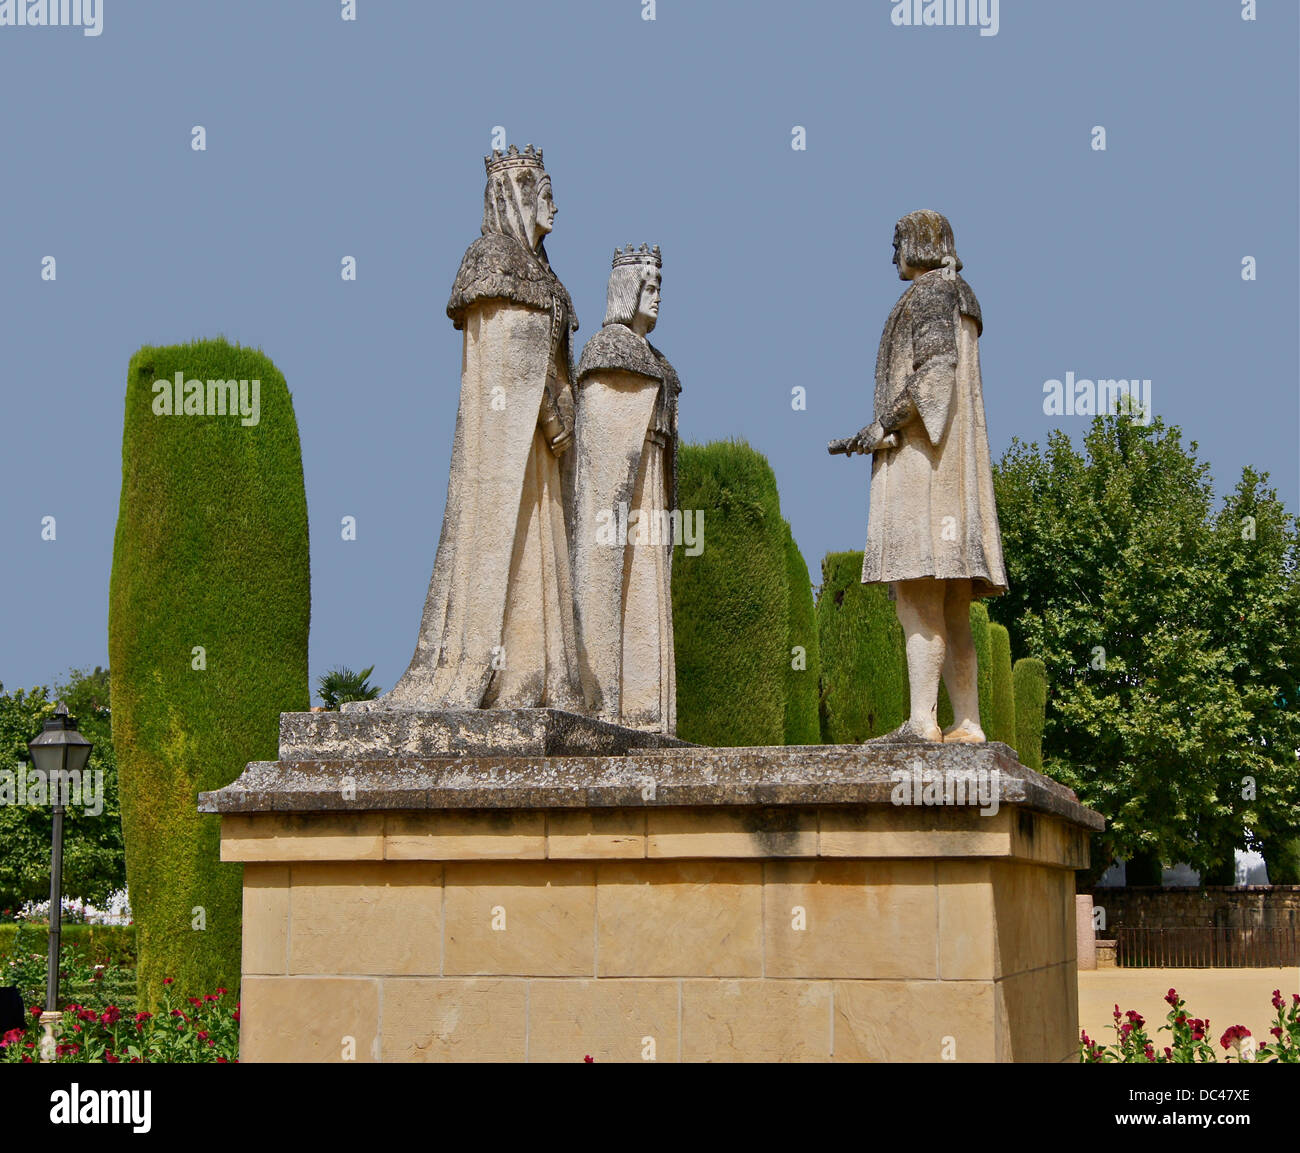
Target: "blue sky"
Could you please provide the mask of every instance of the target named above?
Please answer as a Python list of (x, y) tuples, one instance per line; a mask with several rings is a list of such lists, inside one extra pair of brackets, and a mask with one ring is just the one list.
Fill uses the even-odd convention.
[[(891, 0), (781, 4), (755, 0), (659, 0), (649, 22), (641, 0), (445, 4), (359, 0), (355, 23), (340, 20), (340, 2), (104, 0), (102, 36), (67, 28), (0, 27), (0, 374), (6, 434), (1, 452), (0, 680), (9, 688), (54, 681), (71, 666), (107, 663), (107, 594), (121, 473), (121, 434), (127, 363), (137, 347), (218, 335), (265, 350), (286, 376), (298, 411), (312, 529), (312, 679), (334, 664), (377, 665), (374, 680), (388, 688), (406, 666), (414, 641), (441, 522), (459, 382), (460, 339), (443, 312), (461, 253), (480, 231), (484, 156), (499, 125), (511, 143), (544, 146), (559, 213), (547, 250), (577, 304), (581, 343), (599, 329), (613, 247), (647, 241), (664, 249), (663, 306), (655, 340), (681, 374), (681, 433), (694, 441), (744, 436), (773, 463), (786, 516), (814, 574), (825, 551), (863, 546), (868, 466), (826, 456), (825, 443), (868, 422), (879, 331), (901, 287), (890, 264), (894, 220), (922, 206), (946, 213), (987, 323), (981, 346), (990, 441), (997, 457), (1014, 437), (1041, 441), (1057, 425), (1080, 437), (1088, 420), (1043, 414), (1043, 382), (1059, 377), (1149, 379), (1154, 410), (1198, 443), (1222, 493), (1248, 464), (1267, 470), (1291, 510), (1300, 500), (1297, 335), (1297, 4), (1260, 0), (1257, 22), (1242, 21), (1240, 0), (1001, 1), (996, 37), (971, 28), (894, 26)], [(190, 150), (192, 126), (206, 127), (208, 151)], [(44, 256), (57, 257), (57, 282), (40, 280)], [(338, 276), (346, 255), (359, 262), (355, 284)], [(57, 517), (57, 540), (41, 540), (42, 517)], [(356, 516), (357, 540), (341, 540), (342, 517)], [(1243, 257), (1257, 259), (1258, 280), (1242, 281)], [(807, 389), (806, 411), (791, 408), (794, 386)], [(790, 148), (795, 126), (806, 129), (807, 150)], [(1096, 125), (1106, 127), (1106, 151), (1091, 147)]]

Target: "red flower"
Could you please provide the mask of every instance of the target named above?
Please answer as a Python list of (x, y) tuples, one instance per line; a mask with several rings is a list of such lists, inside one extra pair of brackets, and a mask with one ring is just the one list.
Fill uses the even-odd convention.
[(1275, 1026), (1268, 1031), (1279, 1040), (1281, 1040), (1283, 1035), (1282, 1028)]
[(142, 1029), (143, 1023), (147, 1020), (152, 1019), (152, 1014), (146, 1011), (143, 1011), (136, 1014), (134, 1018), (134, 1022), (137, 1029)]
[(1134, 1026), (1139, 1028), (1143, 1026), (1145, 1022), (1140, 1013), (1134, 1010), (1129, 1010), (1126, 1015), (1128, 1019)]
[(73, 1026), (74, 1031), (82, 1031), (82, 1025), (79, 1023), (74, 1023)]
[(584, 1055), (584, 1063), (594, 1063), (594, 1058), (590, 1055)]
[(1172, 1059), (1172, 1049), (1167, 1046), (1164, 1049), (1164, 1054), (1167, 1060)]
[(228, 1063), (227, 1059), (223, 1057), (218, 1056), (216, 1060), (218, 1064), (219, 1063)]
[(120, 1063), (120, 1058), (109, 1052), (105, 1052), (105, 1060), (109, 1063)]
[(201, 1030), (197, 1032), (197, 1036), (199, 1040), (207, 1040), (208, 1036), (207, 1032)]
[(240, 1011), (237, 1007), (232, 1013), (233, 1020), (236, 1022), (240, 1022)]
[(120, 1018), (121, 1014), (119, 1008), (110, 1004), (100, 1018), (102, 1024), (109, 1026), (116, 1024)]
[(37, 1006), (32, 1006), (30, 1010), (30, 1015), (34, 1017), (39, 1017), (43, 1010), (38, 1004)]
[(78, 1052), (79, 1048), (77, 1044), (56, 1045), (56, 1056), (70, 1055)]
[(1144, 1055), (1148, 1061), (1154, 1061), (1155, 1059), (1154, 1048), (1152, 1044), (1148, 1043), (1144, 1049)]
[(224, 988), (219, 987), (216, 991), (217, 996), (224, 996), (228, 991)]
[(1114, 1004), (1114, 1009), (1113, 1016), (1116, 1022), (1120, 1020), (1122, 1015), (1118, 1004)]
[(1172, 1007), (1176, 1007), (1178, 1001), (1178, 997), (1175, 988), (1170, 988), (1165, 996), (1166, 1002)]
[(1220, 1040), (1221, 1045), (1225, 1050), (1235, 1045), (1239, 1046), (1241, 1041), (1251, 1036), (1250, 1031), (1245, 1027), (1238, 1024), (1227, 1029), (1222, 1036)]
[(1273, 992), (1272, 1001), (1273, 1007), (1278, 1010), (1284, 1009), (1284, 1002), (1281, 995), (1280, 990), (1276, 989)]
[(16, 1028), (6, 1032), (0, 1040), (0, 1047), (4, 1047), (11, 1044), (15, 1044), (23, 1038), (24, 1032), (22, 1029)]
[(197, 1007), (201, 1007), (202, 1001), (198, 998), (192, 996), (187, 999), (191, 1005)]
[(163, 979), (164, 986), (169, 986), (174, 983), (174, 978), (168, 977)]
[(212, 1002), (218, 1000), (218, 996), (215, 994), (208, 994), (203, 997), (203, 1002)]

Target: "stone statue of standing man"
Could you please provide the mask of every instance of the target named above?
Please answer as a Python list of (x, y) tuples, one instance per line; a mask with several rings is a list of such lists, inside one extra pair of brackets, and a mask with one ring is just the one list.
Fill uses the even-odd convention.
[[(968, 614), (972, 599), (1002, 594), (1007, 589), (985, 420), (978, 346), (982, 325), (980, 305), (960, 271), (951, 224), (936, 211), (917, 211), (897, 222), (893, 257), (900, 279), (911, 282), (886, 321), (877, 357), (873, 422), (845, 441), (831, 443), (830, 452), (873, 454), (867, 538), (862, 583), (888, 583), (905, 636), (910, 689), (910, 716), (891, 737), (978, 744), (986, 739), (980, 723), (976, 657)], [(954, 710), (954, 726), (941, 732), (937, 720), (937, 698), (941, 675)]]

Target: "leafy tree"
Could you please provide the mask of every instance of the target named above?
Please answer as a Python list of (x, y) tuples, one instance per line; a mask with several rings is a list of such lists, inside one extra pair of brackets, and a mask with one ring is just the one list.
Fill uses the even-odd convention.
[[(0, 773), (14, 774), (0, 779), (13, 783), (16, 801), (18, 774), (26, 775), (32, 767), (28, 743), (39, 734), (59, 699), (66, 703), (82, 734), (94, 744), (86, 772), (103, 774), (102, 811), (95, 816), (85, 812), (90, 803), (64, 809), (63, 892), (97, 904), (125, 884), (125, 868), (118, 795), (116, 761), (112, 743), (108, 671), (97, 667), (93, 673), (76, 669), (52, 693), (44, 686), (7, 693), (0, 684)], [(49, 898), (53, 812), (50, 805), (0, 803), (0, 910), (17, 908), (26, 901)]]
[(373, 664), (357, 674), (345, 666), (336, 667), (320, 677), (317, 684), (317, 691), (325, 708), (331, 711), (337, 711), (340, 705), (347, 702), (375, 700), (380, 694), (382, 689), (370, 684), (368, 679), (374, 668)]
[(1043, 659), (1052, 686), (1042, 738), (1047, 771), (1077, 790), (1082, 800), (1107, 816), (1108, 829), (1095, 840), (1094, 854), (1142, 863), (1185, 861), (1207, 875), (1231, 862), (1234, 846), (1257, 847), (1297, 831), (1300, 733), (1300, 587), (1297, 583), (1297, 528), (1261, 475), (1248, 468), (1221, 510), (1215, 513), (1207, 465), (1196, 459), (1196, 443), (1184, 448), (1179, 429), (1156, 418), (1148, 427), (1123, 416), (1096, 418), (1079, 453), (1064, 432), (1051, 433), (1045, 450), (1015, 440), (994, 473), (1011, 588), (990, 609), (1011, 634), (1014, 649)]

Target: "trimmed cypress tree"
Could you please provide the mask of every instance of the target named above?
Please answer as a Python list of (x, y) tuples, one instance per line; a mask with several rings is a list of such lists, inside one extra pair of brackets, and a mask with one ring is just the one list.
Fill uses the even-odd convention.
[(816, 610), (822, 662), (821, 727), (823, 742), (839, 744), (857, 743), (886, 734), (901, 725), (910, 711), (903, 633), (885, 586), (861, 584), (862, 552), (828, 553), (822, 562), (823, 582)]
[[(196, 794), (231, 783), (249, 761), (276, 758), (279, 713), (309, 708), (308, 643), (310, 600), (307, 509), (297, 427), (286, 382), (267, 356), (217, 339), (179, 346), (142, 348), (130, 362), (125, 405), (122, 488), (110, 588), (109, 649), (113, 680), (113, 740), (118, 759), (127, 874), (138, 932), (138, 990), (142, 1007), (156, 1007), (166, 975), (189, 996), (239, 984), (242, 869), (219, 861), (219, 818), (196, 813)], [(232, 394), (218, 382), (244, 382), (245, 407), (231, 416)], [(176, 380), (202, 382), (189, 397), (176, 397)]]
[(788, 596), (787, 688), (785, 702), (785, 744), (791, 745), (820, 743), (819, 700), (820, 676), (820, 650), (812, 587), (807, 566), (787, 523), (783, 522)]
[(676, 548), (672, 574), (678, 733), (683, 739), (714, 746), (774, 745), (784, 743), (789, 665), (789, 615), (785, 525), (781, 516), (775, 475), (764, 457), (741, 440), (681, 446), (678, 464), (678, 503), (684, 514), (694, 512), (704, 548), (694, 557)]
[(1045, 664), (1037, 658), (1023, 658), (1015, 662), (1012, 675), (1016, 736), (1014, 744), (1021, 762), (1028, 767), (1040, 772), (1043, 768), (1042, 753), (1042, 742), (1047, 694), (1047, 676)]
[(1017, 740), (1012, 665), (1009, 631), (1003, 626), (995, 622), (989, 622), (989, 637), (991, 656), (990, 672), (992, 681), (988, 719), (984, 722), (986, 735), (990, 741), (1001, 741), (1015, 748)]

